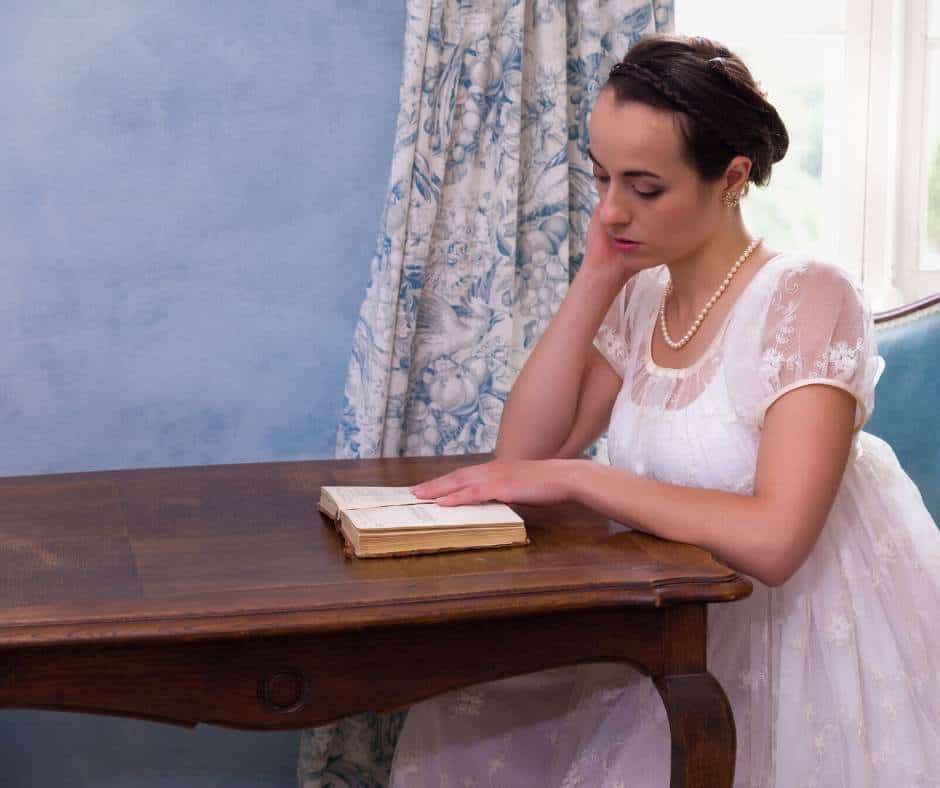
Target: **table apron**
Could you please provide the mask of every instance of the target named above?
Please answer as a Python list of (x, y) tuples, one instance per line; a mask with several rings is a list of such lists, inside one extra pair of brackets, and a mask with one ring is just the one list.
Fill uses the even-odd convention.
[(25, 708), (86, 712), (139, 718), (189, 726), (201, 723), (255, 730), (291, 729), (319, 725), (360, 711), (398, 708), (446, 691), (491, 680), (566, 665), (593, 662), (626, 662), (654, 678), (705, 673), (706, 606), (698, 602), (659, 608), (633, 606), (613, 607), (491, 619), (351, 629), (321, 634), (227, 637), (223, 639), (171, 640), (99, 644), (89, 643), (0, 649), (0, 708)]

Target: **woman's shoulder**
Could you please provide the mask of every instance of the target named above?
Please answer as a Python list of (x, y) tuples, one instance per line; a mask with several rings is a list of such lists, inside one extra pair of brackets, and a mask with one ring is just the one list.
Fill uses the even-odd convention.
[(853, 274), (844, 267), (817, 254), (803, 250), (780, 252), (763, 264), (746, 290), (744, 300), (754, 305), (757, 310), (764, 314), (774, 303), (781, 309), (791, 308), (805, 301), (816, 305), (852, 302), (865, 302), (865, 296), (861, 284)]
[[(848, 270), (816, 253), (804, 250), (790, 250), (776, 253), (762, 265), (761, 272), (775, 272), (779, 275), (806, 275), (823, 278), (839, 278), (853, 280), (853, 275)], [(667, 265), (661, 264), (640, 271), (634, 276), (638, 284), (665, 284), (669, 276), (669, 271)]]
[[(864, 299), (862, 287), (856, 277), (844, 267), (813, 252), (799, 249), (777, 252), (763, 264), (746, 288), (741, 300), (763, 302), (799, 295), (808, 288), (820, 294), (824, 292), (834, 294), (851, 290), (860, 298)], [(669, 268), (662, 264), (639, 271), (633, 278), (631, 302), (635, 305), (659, 298), (669, 278)]]
[(761, 267), (747, 284), (733, 307), (729, 322), (734, 324), (735, 330), (728, 333), (744, 342), (756, 341), (763, 332), (774, 334), (782, 326), (786, 331), (803, 323), (820, 324), (830, 317), (834, 318), (846, 310), (860, 314), (864, 312), (864, 296), (860, 286), (851, 274), (841, 266), (816, 254), (802, 250), (780, 252), (762, 263)]
[(819, 254), (804, 250), (782, 251), (765, 263), (764, 267), (768, 272), (768, 280), (778, 284), (799, 281), (813, 283), (820, 286), (830, 283), (837, 286), (847, 284), (860, 290), (860, 284), (855, 276), (843, 266), (827, 259)]

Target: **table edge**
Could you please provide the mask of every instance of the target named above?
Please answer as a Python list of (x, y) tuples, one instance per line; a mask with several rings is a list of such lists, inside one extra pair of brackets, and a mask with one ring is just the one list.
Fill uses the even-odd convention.
[(0, 650), (28, 647), (44, 647), (92, 642), (102, 644), (173, 639), (187, 640), (262, 637), (301, 633), (312, 634), (333, 632), (351, 628), (363, 629), (436, 623), (451, 623), (485, 617), (507, 617), (620, 606), (627, 608), (660, 608), (683, 604), (724, 603), (746, 598), (753, 591), (751, 581), (734, 572), (725, 578), (702, 581), (675, 579), (639, 585), (609, 584), (578, 590), (535, 590), (450, 596), (404, 603), (400, 600), (366, 603), (351, 607), (336, 605), (324, 608), (274, 606), (247, 611), (140, 615), (116, 615), (94, 619), (61, 619), (0, 626)]

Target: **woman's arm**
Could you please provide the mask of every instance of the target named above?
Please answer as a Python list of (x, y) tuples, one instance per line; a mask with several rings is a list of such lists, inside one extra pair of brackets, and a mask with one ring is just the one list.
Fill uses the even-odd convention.
[(575, 458), (581, 456), (585, 450), (595, 443), (608, 427), (613, 407), (624, 381), (599, 350), (592, 345), (589, 350), (589, 356), (578, 397), (576, 412), (571, 429), (563, 444), (554, 456), (558, 458)]
[[(569, 455), (596, 427), (597, 421), (609, 415), (613, 402), (612, 368), (598, 368), (599, 353), (592, 353), (592, 342), (617, 294), (638, 271), (659, 265), (654, 259), (622, 252), (616, 248), (599, 218), (596, 206), (587, 231), (584, 261), (559, 309), (533, 350), (514, 384), (502, 412), (495, 453), (499, 459), (543, 459)], [(600, 407), (600, 414), (580, 406), (589, 400), (592, 408)]]
[(843, 390), (828, 385), (811, 385), (793, 390), (779, 399), (767, 410), (761, 438), (753, 495), (741, 495), (720, 491), (685, 487), (643, 478), (615, 468), (577, 459), (569, 470), (570, 496), (597, 512), (663, 538), (694, 544), (707, 550), (723, 562), (771, 586), (781, 584), (797, 570), (812, 549), (831, 509), (847, 462), (853, 435), (855, 399)]
[(571, 434), (576, 418), (583, 389), (590, 389), (596, 395), (596, 386), (586, 386), (592, 342), (609, 307), (627, 280), (621, 270), (610, 265), (603, 269), (585, 264), (579, 271), (559, 309), (530, 355), (513, 387), (502, 412), (495, 453), (498, 458), (541, 459), (557, 456)]
[(639, 477), (623, 470), (582, 459), (517, 460), (501, 459), (452, 472), (411, 488), (415, 495), (448, 506), (494, 500), (510, 503), (549, 504), (573, 499), (606, 516), (657, 536), (702, 547), (730, 566), (769, 585), (780, 585), (798, 569), (814, 546), (836, 496), (851, 447), (856, 400), (843, 389), (817, 384), (795, 389), (780, 397), (766, 412), (752, 496), (680, 486)]

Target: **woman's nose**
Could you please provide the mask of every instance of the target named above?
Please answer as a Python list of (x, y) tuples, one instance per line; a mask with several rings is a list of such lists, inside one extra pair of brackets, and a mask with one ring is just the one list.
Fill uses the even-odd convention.
[(625, 225), (629, 223), (631, 217), (629, 209), (618, 190), (611, 186), (600, 196), (600, 202), (599, 206), (601, 223), (607, 226), (620, 225)]

